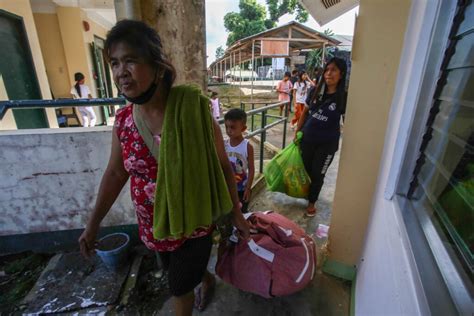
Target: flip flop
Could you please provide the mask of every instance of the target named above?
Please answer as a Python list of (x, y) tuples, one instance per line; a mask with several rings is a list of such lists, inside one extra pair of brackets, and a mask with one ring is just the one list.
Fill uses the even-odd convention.
[(202, 283), (200, 283), (194, 290), (195, 298), (194, 303), (194, 307), (195, 309), (199, 309), (199, 307), (201, 304), (201, 300)]
[(306, 212), (306, 216), (310, 217), (314, 217), (316, 214), (317, 210), (314, 206), (312, 209), (307, 209)]
[(203, 312), (212, 299), (214, 295), (216, 283), (215, 279), (214, 279), (208, 288), (205, 293), (202, 289), (202, 283), (199, 284), (195, 289), (195, 295), (194, 308), (196, 308), (199, 312)]

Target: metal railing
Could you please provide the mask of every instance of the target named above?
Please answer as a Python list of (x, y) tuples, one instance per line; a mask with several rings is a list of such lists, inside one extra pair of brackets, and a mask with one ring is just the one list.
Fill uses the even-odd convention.
[[(248, 139), (260, 134), (259, 171), (263, 172), (263, 163), (267, 130), (279, 124), (283, 123), (283, 130), (282, 149), (286, 144), (286, 136), (289, 100), (277, 103), (263, 102), (241, 102), (241, 108), (245, 111), (248, 104), (251, 109), (246, 112), (251, 121), (251, 128), (249, 133), (244, 137)], [(2, 120), (8, 109), (28, 109), (53, 108), (83, 106), (97, 106), (120, 105), (126, 104), (126, 100), (122, 98), (103, 98), (99, 99), (68, 99), (46, 100), (20, 100), (0, 101), (0, 120)], [(270, 110), (277, 108), (284, 105), (284, 116), (273, 115), (266, 113)], [(255, 131), (255, 115), (261, 116), (260, 128)], [(267, 124), (267, 118), (277, 119), (273, 123)], [(223, 118), (218, 121), (220, 125), (224, 124)], [(255, 108), (256, 105), (264, 105), (260, 107)]]
[(67, 107), (84, 106), (99, 106), (118, 105), (122, 105), (126, 104), (126, 100), (122, 98), (99, 98), (95, 99), (66, 99), (44, 100), (18, 100), (0, 101), (0, 120), (2, 120), (8, 109), (30, 109), (53, 108)]

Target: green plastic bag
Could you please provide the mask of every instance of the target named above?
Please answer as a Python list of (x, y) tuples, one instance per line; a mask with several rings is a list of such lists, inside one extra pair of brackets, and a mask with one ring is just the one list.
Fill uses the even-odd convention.
[(264, 174), (268, 189), (274, 192), (281, 192), (293, 197), (300, 198), (307, 198), (309, 191), (310, 183), (310, 179), (305, 169), (298, 145), (297, 145), (302, 137), (302, 132), (298, 132), (296, 143), (294, 142), (283, 150), (272, 159), (264, 169)]

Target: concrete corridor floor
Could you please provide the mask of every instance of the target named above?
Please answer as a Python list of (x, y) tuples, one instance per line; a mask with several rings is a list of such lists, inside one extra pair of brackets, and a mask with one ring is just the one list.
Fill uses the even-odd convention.
[[(319, 224), (330, 225), (330, 220), (339, 160), (339, 154), (337, 154), (327, 174), (324, 186), (317, 204), (318, 212), (315, 217), (309, 218), (304, 215), (306, 200), (292, 198), (280, 193), (269, 192), (265, 191), (255, 197), (251, 205), (251, 211), (259, 211), (272, 210), (280, 213), (291, 219), (306, 230), (308, 234), (312, 235), (317, 244), (318, 262), (318, 268), (313, 281), (307, 288), (300, 292), (286, 297), (267, 299), (241, 291), (222, 281), (217, 278), (217, 287), (212, 301), (204, 313), (195, 312), (196, 315), (256, 315), (260, 316), (275, 315), (293, 315), (297, 316), (312, 315), (349, 315), (350, 305), (350, 283), (346, 281), (324, 274), (321, 270), (327, 239), (316, 237), (316, 230)], [(173, 315), (173, 302), (170, 298), (155, 315)], [(209, 269), (212, 273), (217, 260), (215, 248), (209, 264)]]

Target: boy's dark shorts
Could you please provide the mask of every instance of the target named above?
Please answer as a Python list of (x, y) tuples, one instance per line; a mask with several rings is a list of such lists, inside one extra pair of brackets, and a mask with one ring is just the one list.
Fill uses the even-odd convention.
[(241, 211), (242, 213), (246, 213), (248, 212), (248, 208), (249, 202), (245, 202), (244, 199), (244, 195), (245, 191), (238, 191), (239, 202), (240, 201), (242, 205)]
[(168, 271), (168, 276), (170, 292), (174, 296), (181, 296), (193, 291), (196, 286), (201, 282), (207, 268), (212, 246), (212, 234), (207, 235), (202, 237), (189, 239), (184, 242), (177, 250), (169, 252), (158, 252), (163, 265), (164, 270)]

